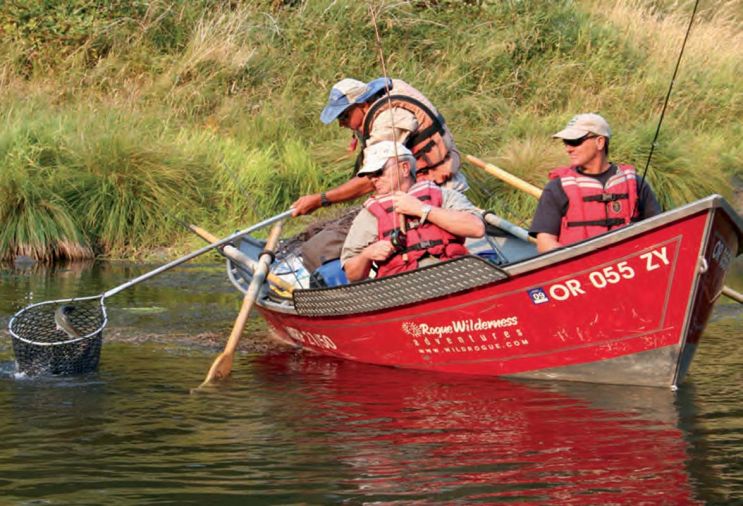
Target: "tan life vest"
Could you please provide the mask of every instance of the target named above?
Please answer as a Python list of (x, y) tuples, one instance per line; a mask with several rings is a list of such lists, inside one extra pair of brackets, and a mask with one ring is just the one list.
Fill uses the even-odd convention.
[(449, 173), (458, 172), (460, 157), (451, 134), (445, 124), (444, 119), (428, 99), (417, 90), (403, 81), (394, 79), (389, 97), (385, 95), (373, 103), (365, 115), (361, 132), (362, 149), (357, 162), (357, 167), (361, 166), (364, 148), (371, 134), (374, 122), (380, 113), (391, 108), (402, 108), (412, 113), (417, 120), (418, 128), (407, 137), (405, 144), (415, 156), (417, 170), (432, 169), (447, 165)]

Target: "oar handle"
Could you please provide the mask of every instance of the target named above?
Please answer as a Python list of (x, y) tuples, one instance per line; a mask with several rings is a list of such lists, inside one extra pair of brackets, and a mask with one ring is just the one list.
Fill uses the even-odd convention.
[(134, 285), (151, 278), (184, 263), (205, 253), (228, 243), (238, 238), (246, 235), (254, 231), (272, 224), (292, 216), (293, 208), (286, 211), (220, 240), (153, 270), (123, 284), (109, 290), (102, 295), (102, 300)]
[(722, 294), (731, 299), (739, 303), (743, 304), (743, 294), (742, 294), (727, 286), (723, 286), (722, 290)]
[(469, 162), (476, 166), (481, 168), (492, 175), (517, 188), (528, 193), (537, 198), (541, 198), (542, 190), (535, 186), (517, 177), (494, 165), (483, 161), (471, 155), (467, 155), (466, 158)]
[[(237, 264), (245, 267), (251, 271), (255, 272), (257, 266), (257, 262), (250, 258), (237, 248), (229, 244), (222, 249), (225, 256)], [(293, 292), (295, 286), (269, 271), (267, 275), (268, 281), (285, 291)], [(209, 232), (202, 228), (192, 224), (185, 224), (189, 229), (206, 241), (212, 243), (218, 241), (218, 238)]]
[(536, 239), (530, 236), (527, 230), (489, 211), (481, 211), (483, 218), (486, 222), (507, 232), (516, 237), (524, 241), (535, 243)]

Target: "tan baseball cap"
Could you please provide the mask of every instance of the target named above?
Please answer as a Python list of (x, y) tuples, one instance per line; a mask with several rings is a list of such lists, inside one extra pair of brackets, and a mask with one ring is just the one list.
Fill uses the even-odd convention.
[(564, 129), (556, 133), (551, 137), (570, 140), (578, 139), (589, 134), (599, 135), (607, 138), (611, 138), (611, 130), (607, 121), (600, 115), (593, 113), (586, 113), (573, 116)]

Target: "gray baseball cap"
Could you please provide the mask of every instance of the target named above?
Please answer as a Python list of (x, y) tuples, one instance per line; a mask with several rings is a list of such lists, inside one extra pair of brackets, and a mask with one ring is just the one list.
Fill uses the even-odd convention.
[(611, 138), (611, 130), (607, 121), (600, 115), (593, 113), (586, 113), (573, 116), (564, 129), (554, 134), (552, 137), (562, 139), (573, 140), (581, 138), (589, 134), (599, 135), (607, 138)]

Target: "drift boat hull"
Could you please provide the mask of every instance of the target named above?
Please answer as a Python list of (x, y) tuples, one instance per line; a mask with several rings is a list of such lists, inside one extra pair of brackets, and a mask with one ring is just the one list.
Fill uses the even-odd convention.
[[(499, 267), (472, 255), (408, 273), (339, 287), (295, 291), (290, 302), (263, 298), (257, 306), (275, 338), (314, 353), (380, 365), (464, 374), (507, 376), (617, 384), (675, 387), (683, 381), (715, 301), (721, 296), (725, 275), (741, 248), (742, 220), (720, 196), (712, 196), (642, 222), (553, 252)], [(239, 288), (243, 286), (235, 266), (230, 264), (231, 276)]]

